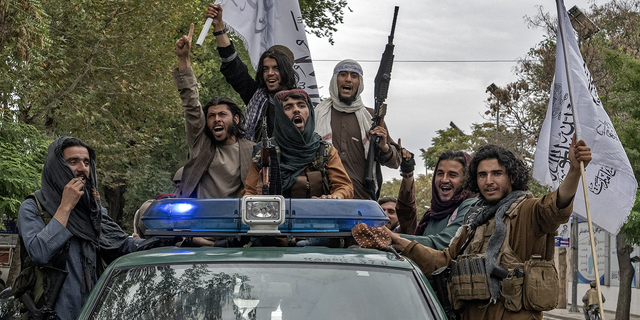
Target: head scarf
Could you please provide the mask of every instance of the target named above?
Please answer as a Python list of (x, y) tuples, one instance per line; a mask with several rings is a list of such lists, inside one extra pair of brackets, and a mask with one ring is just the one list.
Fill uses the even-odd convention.
[[(361, 136), (365, 151), (364, 154), (366, 160), (368, 153), (368, 139), (367, 134), (372, 124), (372, 116), (362, 102), (361, 95), (364, 89), (364, 84), (362, 68), (355, 60), (347, 59), (338, 63), (334, 69), (334, 73), (330, 82), (330, 99), (326, 99), (314, 108), (317, 115), (316, 126), (316, 132), (321, 136), (324, 141), (332, 143), (331, 116), (331, 111), (332, 107), (341, 112), (350, 113), (355, 113), (360, 127)], [(350, 71), (358, 73), (360, 81), (356, 94), (356, 100), (349, 105), (340, 101), (337, 80), (337, 76), (340, 71)]]
[[(446, 201), (441, 200), (435, 186), (435, 174), (434, 172), (432, 179), (431, 187), (432, 191), (431, 206), (422, 217), (417, 226), (414, 234), (422, 236), (430, 220), (439, 221), (451, 215), (465, 199), (476, 197), (476, 194), (464, 188), (464, 184), (460, 192), (456, 193), (450, 200)], [(471, 156), (465, 152), (463, 152), (468, 167), (471, 161)], [(440, 162), (439, 160), (436, 166), (436, 171)]]
[[(106, 210), (101, 206), (97, 189), (97, 178), (95, 164), (95, 154), (92, 149), (88, 149), (90, 157), (90, 174), (83, 194), (70, 214), (66, 228), (76, 237), (81, 239), (81, 248), (83, 271), (82, 285), (81, 289), (82, 293), (89, 293), (93, 287), (96, 279), (98, 260), (96, 248), (111, 250), (120, 248), (127, 236), (106, 214)], [(48, 148), (47, 159), (43, 168), (41, 180), (42, 188), (34, 193), (45, 210), (51, 214), (55, 214), (61, 202), (64, 188), (76, 175), (67, 164), (63, 155), (62, 144), (72, 137), (61, 137), (52, 142)]]
[(306, 93), (301, 89), (291, 89), (293, 90), (279, 92), (277, 96), (284, 96), (287, 92), (298, 91), (302, 91), (306, 101), (309, 111), (309, 116), (305, 125), (304, 132), (300, 132), (284, 112), (281, 101), (276, 98), (273, 99), (275, 106), (274, 137), (274, 145), (278, 146), (280, 151), (280, 170), (282, 178), (282, 185), (283, 191), (291, 188), (302, 171), (311, 164), (320, 145), (321, 138), (318, 134), (314, 132), (315, 126), (315, 113)]

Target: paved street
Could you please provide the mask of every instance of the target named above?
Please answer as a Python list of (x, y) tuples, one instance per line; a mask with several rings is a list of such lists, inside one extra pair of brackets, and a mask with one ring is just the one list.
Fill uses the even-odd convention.
[[(569, 312), (570, 305), (568, 305), (566, 309), (556, 309), (543, 313), (543, 319), (548, 320), (585, 320), (584, 315), (582, 311), (582, 306), (579, 307), (580, 312)], [(615, 313), (612, 311), (605, 311), (605, 320), (615, 320)], [(631, 315), (629, 320), (640, 320), (640, 316)]]

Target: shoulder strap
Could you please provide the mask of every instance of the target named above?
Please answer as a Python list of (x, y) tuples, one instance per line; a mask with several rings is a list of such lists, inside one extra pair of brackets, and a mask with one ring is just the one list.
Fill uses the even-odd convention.
[(32, 193), (25, 198), (29, 199), (33, 199), (36, 203), (38, 210), (36, 213), (38, 215), (44, 220), (45, 225), (46, 225), (50, 222), (53, 217), (52, 215), (43, 208), (37, 197), (35, 194), (36, 193)]

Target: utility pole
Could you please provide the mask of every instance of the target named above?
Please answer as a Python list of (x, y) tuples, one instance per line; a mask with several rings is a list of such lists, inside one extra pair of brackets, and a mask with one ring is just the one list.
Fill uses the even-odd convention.
[(577, 294), (578, 278), (578, 238), (579, 234), (578, 225), (578, 219), (577, 215), (573, 214), (573, 222), (572, 224), (573, 234), (571, 238), (571, 245), (573, 253), (572, 256), (572, 300), (571, 307), (569, 312), (580, 312), (577, 306), (578, 300)]
[(500, 131), (499, 130), (500, 104), (500, 103), (498, 99), (495, 94), (495, 91), (499, 88), (494, 84), (496, 83), (493, 83), (487, 87), (487, 91), (489, 91), (493, 95), (496, 100), (496, 132)]

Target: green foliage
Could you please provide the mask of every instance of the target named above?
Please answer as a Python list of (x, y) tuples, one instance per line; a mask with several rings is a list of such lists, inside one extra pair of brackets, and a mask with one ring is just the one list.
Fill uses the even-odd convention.
[(49, 18), (43, 9), (40, 1), (34, 0), (4, 0), (0, 2), (0, 52), (4, 58), (5, 62), (25, 61), (29, 61), (32, 56), (38, 55), (38, 51), (42, 49), (48, 41), (48, 28)]
[(477, 141), (475, 136), (471, 135), (467, 135), (453, 128), (448, 128), (446, 129), (437, 131), (438, 135), (432, 138), (432, 146), (425, 150), (421, 150), (425, 166), (429, 169), (434, 170), (439, 156), (444, 152), (450, 150), (456, 150), (464, 151), (471, 154), (473, 149), (474, 143)]
[[(328, 37), (328, 41), (333, 45), (333, 33), (337, 31), (336, 25), (343, 22), (344, 13), (343, 9), (347, 6), (347, 0), (298, 0), (304, 21), (307, 27), (306, 31), (315, 35), (318, 37)], [(349, 7), (346, 8), (351, 11)]]
[(640, 211), (637, 209), (640, 208), (640, 191), (636, 195), (636, 201), (634, 206), (634, 210), (632, 210), (625, 223), (621, 228), (620, 232), (625, 234), (627, 243), (634, 245), (640, 245), (640, 232), (637, 230), (640, 230)]
[[(188, 153), (181, 104), (170, 73), (177, 65), (174, 49), (176, 39), (188, 32), (190, 23), (195, 22), (198, 37), (208, 1), (186, 1), (171, 0), (150, 2), (143, 0), (86, 1), (74, 0), (0, 0), (0, 47), (5, 63), (0, 66), (0, 107), (20, 123), (34, 126), (39, 134), (52, 139), (65, 134), (82, 139), (96, 149), (99, 189), (113, 219), (122, 225), (129, 226), (135, 211), (144, 201), (161, 193), (173, 193), (171, 179), (176, 170), (184, 164)], [(242, 101), (219, 73), (220, 58), (215, 49), (214, 37), (209, 36), (202, 48), (194, 47), (192, 51), (192, 65), (198, 79), (202, 103), (215, 96), (228, 96), (242, 106)], [(346, 1), (301, 1), (301, 10), (311, 33), (330, 37), (336, 29), (334, 25), (341, 22)], [(19, 177), (2, 174), (2, 184), (11, 185), (10, 199), (23, 199), (25, 190), (31, 192), (36, 189), (39, 178), (29, 175), (18, 190), (14, 186)], [(241, 58), (250, 67), (248, 55), (239, 39), (232, 38)], [(18, 160), (21, 165), (42, 166), (44, 157)], [(28, 154), (20, 144), (12, 144), (16, 149), (3, 148), (7, 153)], [(19, 203), (2, 199), (1, 207), (13, 211)]]
[[(419, 220), (428, 208), (429, 208), (431, 200), (431, 186), (432, 174), (424, 175), (419, 173), (416, 178), (414, 175), (415, 180), (414, 185), (416, 189), (416, 202), (418, 218)], [(402, 180), (394, 178), (392, 181), (388, 181), (383, 184), (381, 190), (380, 197), (392, 197), (397, 198)]]
[(4, 117), (10, 119), (0, 121), (0, 216), (5, 214), (10, 217), (17, 217), (18, 210), (21, 204), (28, 195), (40, 188), (40, 178), (43, 164), (46, 158), (46, 152), (49, 142), (42, 133), (32, 126), (13, 121), (8, 117)]

